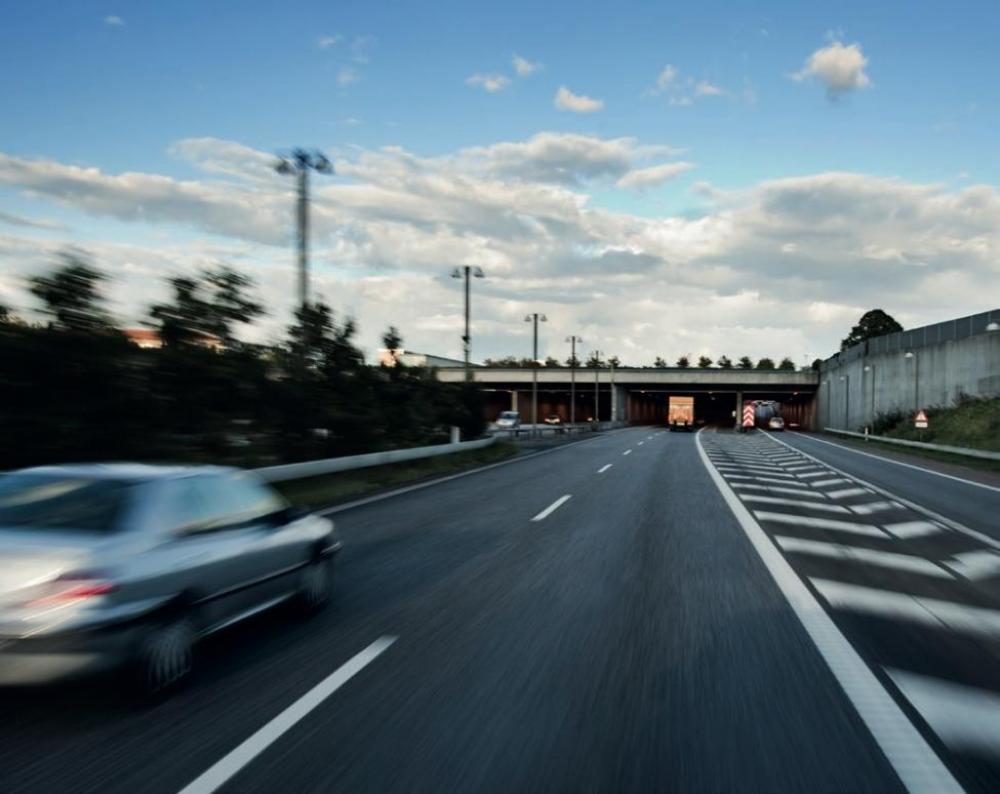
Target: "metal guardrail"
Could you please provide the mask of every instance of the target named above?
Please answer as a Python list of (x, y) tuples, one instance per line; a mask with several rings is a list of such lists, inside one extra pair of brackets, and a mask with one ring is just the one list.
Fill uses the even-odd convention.
[(823, 427), (824, 432), (826, 432), (902, 446), (917, 448), (982, 459), (1000, 461), (1000, 452), (994, 452), (990, 451), (920, 442), (875, 435), (867, 435), (860, 433), (833, 428)]
[(323, 475), (358, 469), (428, 458), (485, 448), (497, 442), (497, 437), (491, 437), (469, 441), (426, 446), (309, 461), (258, 468), (253, 471), (269, 482), (277, 482)]

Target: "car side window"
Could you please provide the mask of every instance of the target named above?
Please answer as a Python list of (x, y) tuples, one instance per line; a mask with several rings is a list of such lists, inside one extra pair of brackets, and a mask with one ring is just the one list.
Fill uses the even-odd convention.
[(187, 477), (166, 483), (158, 512), (158, 520), (173, 534), (187, 534), (200, 531), (204, 528), (206, 517), (195, 484), (196, 477)]
[(228, 474), (204, 475), (192, 478), (197, 500), (203, 513), (202, 521), (198, 531), (210, 531), (245, 526), (256, 522), (282, 508), (284, 504), (275, 493), (247, 474)]

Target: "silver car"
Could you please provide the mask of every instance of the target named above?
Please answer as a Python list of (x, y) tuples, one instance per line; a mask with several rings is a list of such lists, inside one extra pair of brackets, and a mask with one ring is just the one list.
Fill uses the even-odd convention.
[(191, 673), (193, 644), (199, 639), (291, 598), (306, 611), (317, 610), (330, 599), (334, 556), (340, 548), (331, 520), (293, 508), (253, 473), (220, 467), (172, 467), (131, 464), (90, 465), (31, 468), (0, 476), (0, 684), (40, 683), (125, 665), (134, 672), (140, 688), (152, 694), (168, 690)]

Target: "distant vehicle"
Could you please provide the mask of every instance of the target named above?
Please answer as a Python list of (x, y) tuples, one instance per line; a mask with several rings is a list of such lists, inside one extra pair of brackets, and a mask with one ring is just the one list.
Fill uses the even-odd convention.
[(767, 429), (774, 431), (783, 431), (785, 428), (785, 423), (783, 418), (779, 416), (771, 416), (767, 422)]
[(149, 694), (163, 693), (181, 682), (192, 671), (193, 647), (197, 640), (289, 599), (305, 611), (319, 610), (331, 598), (334, 555), (341, 549), (331, 520), (290, 507), (272, 488), (249, 472), (219, 467), (173, 467), (130, 464), (35, 467), (0, 476), (0, 685), (41, 683), (119, 667), (130, 669), (139, 688)]
[(680, 396), (670, 395), (668, 405), (668, 424), (670, 430), (691, 431), (695, 428), (694, 396)]
[(546, 416), (544, 420), (543, 420), (545, 424), (554, 425), (558, 425), (562, 423), (561, 417), (557, 414), (553, 413)]
[(515, 411), (503, 411), (500, 414), (495, 424), (498, 429), (516, 429), (520, 427), (521, 421), (519, 412)]

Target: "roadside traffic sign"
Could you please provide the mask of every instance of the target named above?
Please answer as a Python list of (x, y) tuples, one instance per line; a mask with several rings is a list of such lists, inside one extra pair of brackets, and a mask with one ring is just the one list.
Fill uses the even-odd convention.
[(744, 403), (743, 411), (742, 426), (744, 428), (750, 428), (754, 427), (755, 421), (755, 409), (753, 403), (748, 401)]
[(921, 409), (917, 413), (915, 417), (914, 423), (916, 428), (921, 429), (926, 429), (929, 424), (927, 415), (925, 411)]

